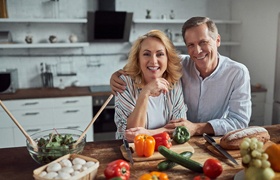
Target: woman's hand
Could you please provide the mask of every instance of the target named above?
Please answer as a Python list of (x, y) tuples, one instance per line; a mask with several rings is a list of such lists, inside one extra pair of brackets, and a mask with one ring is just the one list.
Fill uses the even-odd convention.
[(146, 85), (145, 86), (142, 90), (143, 93), (147, 93), (150, 96), (158, 96), (162, 93), (167, 93), (168, 91), (169, 82), (166, 79), (162, 78), (158, 78), (150, 82)]
[(110, 86), (112, 90), (111, 91), (114, 95), (118, 95), (117, 94), (116, 92), (120, 92), (121, 93), (125, 90), (126, 86), (126, 83), (118, 76), (122, 75), (126, 75), (125, 71), (121, 70), (119, 70), (114, 73), (112, 75), (110, 79)]
[(137, 127), (135, 128), (131, 128), (126, 130), (125, 132), (125, 136), (128, 142), (133, 142), (135, 137), (136, 136), (140, 134), (144, 134), (151, 135), (150, 131), (147, 129), (143, 127)]

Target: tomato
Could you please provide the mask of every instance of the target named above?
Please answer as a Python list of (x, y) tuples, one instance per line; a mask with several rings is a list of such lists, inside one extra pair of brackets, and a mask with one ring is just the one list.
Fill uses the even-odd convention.
[(206, 176), (201, 175), (203, 176), (198, 175), (200, 176), (196, 176), (192, 179), (195, 180), (212, 180), (208, 177)]
[(205, 175), (210, 178), (213, 179), (217, 178), (221, 174), (223, 170), (221, 162), (217, 159), (213, 158), (211, 158), (207, 159), (204, 163), (203, 168), (204, 175)]

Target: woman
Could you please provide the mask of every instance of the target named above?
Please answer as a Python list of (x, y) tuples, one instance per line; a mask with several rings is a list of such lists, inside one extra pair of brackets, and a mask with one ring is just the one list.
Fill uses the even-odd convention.
[(180, 59), (174, 46), (172, 43), (164, 33), (158, 30), (153, 30), (138, 38), (133, 45), (130, 51), (127, 65), (123, 68), (127, 75), (122, 75), (121, 77), (127, 84), (125, 91), (116, 95), (115, 100), (115, 121), (117, 128), (116, 139), (123, 138), (124, 134), (129, 141), (132, 141), (137, 134), (147, 134), (152, 135), (168, 130), (163, 127), (172, 119), (186, 118), (186, 113), (187, 109), (185, 105), (180, 81), (182, 66), (181, 68)]

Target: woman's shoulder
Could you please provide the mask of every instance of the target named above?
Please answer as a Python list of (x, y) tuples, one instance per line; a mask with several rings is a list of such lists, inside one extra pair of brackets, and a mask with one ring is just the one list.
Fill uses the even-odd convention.
[(128, 75), (121, 75), (120, 78), (127, 83), (132, 83), (132, 78)]

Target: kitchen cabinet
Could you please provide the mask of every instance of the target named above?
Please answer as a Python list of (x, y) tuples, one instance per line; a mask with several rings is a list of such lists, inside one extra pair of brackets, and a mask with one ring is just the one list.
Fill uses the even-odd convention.
[[(186, 19), (134, 19), (133, 22), (133, 32), (135, 32), (137, 30), (135, 29), (137, 24), (142, 25), (146, 25), (150, 24), (152, 26), (157, 27), (157, 25), (164, 25), (166, 29), (167, 27), (167, 25), (179, 25), (178, 29), (179, 27), (179, 30), (184, 23), (185, 23)], [(233, 20), (213, 20), (217, 26), (220, 25), (224, 25), (228, 26), (241, 24), (241, 21)], [(221, 44), (221, 46), (239, 46), (240, 44), (239, 42), (227, 41), (222, 41)], [(185, 47), (185, 45), (183, 41), (181, 42), (174, 42), (174, 45), (177, 47)], [(173, 37), (175, 36), (173, 33)]]
[[(55, 128), (67, 128), (78, 129), (82, 131), (85, 129), (90, 122), (92, 118), (92, 96), (75, 96), (73, 97), (42, 98), (33, 99), (15, 100), (8, 100), (2, 101), (8, 109), (18, 121), (28, 134), (32, 134), (43, 130)], [(22, 133), (2, 108), (0, 110), (1, 123), (0, 126), (1, 135), (0, 140), (0, 148), (9, 147), (26, 146), (26, 139)], [(93, 128), (91, 127), (87, 133), (87, 141), (93, 141)]]
[[(44, 19), (46, 18), (40, 19), (25, 19), (7, 18), (3, 18), (5, 19), (0, 19), (1, 26), (0, 28), (0, 32), (3, 28), (3, 30), (7, 29), (11, 30), (11, 32), (13, 38), (13, 33), (22, 33), (22, 31), (26, 31), (24, 29), (20, 32), (14, 32), (20, 24), (27, 24), (27, 28), (26, 26), (27, 32), (31, 30), (33, 25), (38, 24), (42, 25), (43, 23), (43, 27), (47, 27), (51, 24), (52, 25), (56, 25), (61, 26), (61, 24), (83, 24), (87, 25), (87, 19)], [(15, 42), (0, 44), (0, 49), (10, 49), (29, 48), (33, 48), (31, 49), (38, 48), (82, 48), (90, 45), (88, 42), (80, 42), (72, 43), (65, 41), (66, 42), (48, 43), (49, 42), (35, 43), (28, 44), (24, 42), (23, 41), (24, 37), (22, 37), (22, 43), (17, 42), (16, 44)], [(52, 31), (52, 28), (50, 28), (49, 31)], [(49, 32), (50, 35), (54, 32)], [(84, 27), (82, 27), (82, 29), (87, 29)], [(38, 25), (36, 25), (36, 28), (38, 28)], [(35, 29), (34, 32), (38, 32)], [(37, 30), (40, 31), (40, 29)]]
[(264, 125), (264, 112), (265, 104), (266, 92), (253, 92), (251, 93), (252, 107), (252, 113), (250, 123), (249, 125), (251, 126), (256, 125), (256, 126), (260, 126)]

